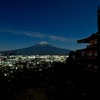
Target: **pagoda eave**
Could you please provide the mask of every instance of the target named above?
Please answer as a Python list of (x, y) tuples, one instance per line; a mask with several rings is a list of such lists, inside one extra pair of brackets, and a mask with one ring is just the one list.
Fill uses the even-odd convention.
[(77, 43), (88, 43), (93, 39), (100, 37), (100, 34), (95, 34), (93, 33), (92, 35), (87, 38), (82, 39), (77, 41)]

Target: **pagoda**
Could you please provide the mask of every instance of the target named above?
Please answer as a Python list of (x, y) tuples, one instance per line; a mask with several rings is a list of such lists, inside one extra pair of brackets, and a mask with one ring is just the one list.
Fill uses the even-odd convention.
[(84, 91), (85, 95), (89, 97), (89, 100), (98, 100), (96, 99), (98, 96), (98, 92), (99, 88), (98, 88), (100, 85), (98, 77), (98, 72), (100, 72), (100, 9), (98, 5), (97, 16), (98, 30), (97, 32), (92, 34), (88, 37), (78, 40), (77, 39), (77, 43), (86, 43), (86, 47), (82, 49), (76, 50), (74, 53), (74, 51), (70, 53), (69, 58), (71, 58), (67, 61), (70, 61), (71, 68), (72, 74), (74, 74), (73, 78), (76, 85), (83, 91)]
[(98, 5), (97, 15), (98, 31), (95, 33), (94, 33), (88, 37), (83, 39), (77, 40), (77, 43), (85, 43), (88, 45), (83, 49), (76, 50), (76, 53), (75, 53), (77, 61), (79, 65), (83, 66), (83, 69), (88, 70), (90, 72), (91, 72), (95, 73), (99, 71), (100, 59), (100, 9)]

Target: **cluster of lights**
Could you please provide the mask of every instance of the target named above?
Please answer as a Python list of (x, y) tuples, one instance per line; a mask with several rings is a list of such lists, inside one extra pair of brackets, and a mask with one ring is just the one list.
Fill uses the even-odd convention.
[[(19, 56), (12, 56), (6, 57), (8, 56), (3, 56), (0, 58), (5, 58), (5, 61), (1, 59), (0, 60), (0, 70), (2, 70), (3, 75), (4, 73), (5, 78), (6, 76), (10, 76), (12, 74), (16, 71), (20, 72), (25, 70), (23, 69), (25, 68), (30, 69), (35, 71), (35, 69), (39, 71), (41, 71), (45, 68), (46, 69), (53, 66), (53, 62), (64, 62), (68, 56), (56, 56), (58, 55), (54, 56), (56, 55), (50, 56), (51, 55), (39, 56), (40, 55), (32, 56), (34, 55), (30, 56), (25, 56), (19, 55), (21, 56), (17, 55)], [(11, 70), (8, 70), (9, 69)]]

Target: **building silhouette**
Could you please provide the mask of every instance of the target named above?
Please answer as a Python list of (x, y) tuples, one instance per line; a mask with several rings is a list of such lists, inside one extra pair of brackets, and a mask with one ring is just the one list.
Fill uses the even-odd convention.
[(81, 75), (84, 81), (84, 83), (86, 83), (85, 87), (86, 85), (88, 88), (86, 89), (90, 89), (88, 90), (92, 92), (90, 93), (94, 92), (93, 93), (92, 95), (96, 96), (97, 94), (97, 92), (96, 92), (99, 86), (99, 82), (97, 76), (99, 75), (100, 69), (100, 8), (98, 5), (97, 16), (97, 25), (98, 29), (97, 32), (92, 34), (88, 37), (78, 40), (77, 39), (77, 43), (85, 43), (88, 45), (85, 48), (76, 50), (74, 54), (75, 55), (75, 59), (78, 66), (79, 67), (80, 67), (82, 72)]
[[(74, 55), (76, 64), (75, 66), (77, 66), (80, 70), (79, 69), (80, 73), (80, 78), (83, 78), (82, 79), (82, 81), (81, 82), (83, 88), (87, 91), (89, 91), (86, 93), (90, 94), (90, 96), (95, 98), (96, 96), (97, 98), (98, 92), (97, 93), (98, 89), (99, 85), (100, 87), (99, 83), (98, 74), (99, 76), (100, 68), (100, 8), (98, 5), (97, 14), (97, 25), (98, 29), (97, 32), (96, 32), (85, 38), (77, 40), (77, 43), (85, 43), (87, 44), (85, 48), (76, 50), (73, 55)], [(80, 80), (81, 80), (81, 79), (78, 79)]]
[(98, 31), (95, 33), (94, 33), (88, 37), (83, 39), (77, 40), (77, 43), (87, 43), (87, 44), (86, 48), (82, 49), (76, 50), (76, 55), (75, 53), (76, 57), (76, 58), (79, 64), (83, 66), (84, 68), (85, 69), (95, 73), (99, 71), (100, 59), (100, 9), (98, 5), (97, 16), (97, 21)]

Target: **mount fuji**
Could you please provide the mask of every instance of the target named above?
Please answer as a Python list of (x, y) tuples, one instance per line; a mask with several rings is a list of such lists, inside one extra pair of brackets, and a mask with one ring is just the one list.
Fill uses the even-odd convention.
[(72, 50), (60, 48), (52, 45), (46, 42), (41, 42), (39, 43), (34, 45), (30, 47), (20, 49), (5, 51), (1, 51), (0, 53), (4, 55), (65, 55), (70, 54), (68, 53)]

